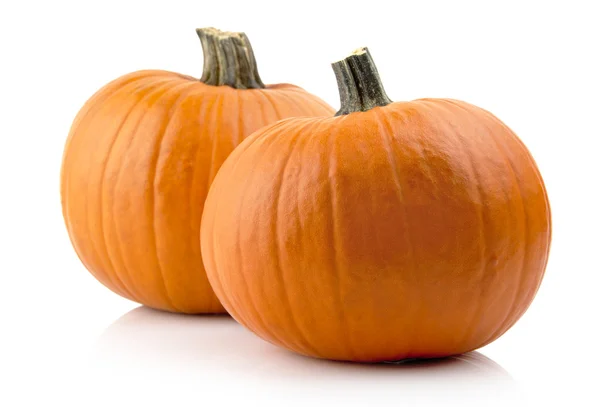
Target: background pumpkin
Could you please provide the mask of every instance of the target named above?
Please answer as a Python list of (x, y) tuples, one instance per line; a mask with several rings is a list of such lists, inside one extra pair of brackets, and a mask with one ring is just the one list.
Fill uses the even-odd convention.
[(177, 73), (157, 70), (138, 71), (119, 78), (99, 90), (83, 107), (75, 118), (65, 147), (61, 175), (61, 194), (64, 219), (74, 248), (87, 269), (102, 283), (120, 295), (153, 308), (188, 313), (218, 313), (224, 310), (210, 287), (203, 267), (198, 240), (202, 210), (209, 185), (223, 161), (244, 138), (260, 127), (291, 116), (327, 115), (334, 111), (325, 102), (296, 86), (286, 84), (262, 85), (250, 43), (244, 33), (228, 33), (208, 28), (198, 30), (204, 53), (204, 70), (201, 80)]
[(543, 181), (530, 153), (513, 132), (491, 113), (465, 102), (446, 99), (426, 99), (394, 103), (387, 97), (368, 51), (364, 49), (333, 65), (340, 91), (341, 108), (336, 117), (288, 119), (260, 131), (246, 141), (227, 159), (210, 189), (203, 216), (202, 251), (208, 276), (219, 299), (234, 318), (267, 341), (306, 355), (341, 360), (374, 361), (440, 357), (470, 351), (497, 339), (521, 317), (535, 296), (546, 268), (551, 236), (550, 209)]

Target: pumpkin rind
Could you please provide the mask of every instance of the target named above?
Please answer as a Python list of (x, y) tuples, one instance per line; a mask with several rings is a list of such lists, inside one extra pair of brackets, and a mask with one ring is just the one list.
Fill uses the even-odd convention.
[(246, 141), (226, 160), (210, 189), (203, 215), (201, 235), (202, 252), (209, 280), (226, 309), (238, 321), (268, 341), (302, 354), (329, 359), (369, 362), (446, 356), (474, 350), (498, 338), (520, 318), (535, 296), (546, 268), (551, 236), (550, 208), (542, 179), (530, 153), (510, 129), (489, 112), (464, 102), (444, 99), (425, 99), (391, 104), (330, 118), (290, 119), (260, 131)]
[(249, 89), (236, 89), (230, 86), (209, 86), (191, 77), (171, 72), (156, 71), (141, 71), (126, 75), (106, 85), (87, 102), (75, 118), (65, 148), (61, 173), (61, 195), (64, 219), (74, 248), (86, 268), (101, 282), (115, 292), (127, 298), (154, 308), (183, 313), (220, 313), (225, 311), (213, 292), (205, 274), (198, 242), (202, 209), (208, 189), (220, 165), (240, 142), (258, 128), (287, 117), (309, 115), (328, 115), (334, 111), (324, 102), (294, 85), (270, 85)]

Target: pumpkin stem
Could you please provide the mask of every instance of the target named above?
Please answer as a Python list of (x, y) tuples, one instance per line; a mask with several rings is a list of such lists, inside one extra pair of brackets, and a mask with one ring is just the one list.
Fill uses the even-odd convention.
[(200, 81), (208, 85), (219, 86), (227, 85), (236, 89), (248, 89), (265, 87), (259, 75), (256, 62), (252, 48), (248, 38), (244, 33), (226, 32), (211, 27), (196, 29), (202, 45), (204, 57), (203, 73)]
[(344, 115), (355, 112), (364, 112), (378, 106), (385, 106), (393, 102), (387, 95), (385, 91), (374, 62), (368, 49), (365, 47), (355, 51), (349, 56), (332, 64), (339, 90), (341, 108), (334, 116)]

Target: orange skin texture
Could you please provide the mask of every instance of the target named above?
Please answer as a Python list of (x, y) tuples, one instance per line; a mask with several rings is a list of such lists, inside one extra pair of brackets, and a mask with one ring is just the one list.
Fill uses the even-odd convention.
[(471, 351), (490, 343), (509, 329), (527, 309), (540, 286), (547, 262), (551, 237), (551, 214), (544, 184), (532, 156), (513, 132), (489, 112), (464, 102), (440, 98), (397, 103), (339, 117), (289, 119), (260, 130), (244, 142), (226, 161), (210, 189), (203, 216), (201, 246), (208, 276), (219, 299), (235, 319), (269, 342), (302, 354), (320, 358), (363, 362), (442, 357)]
[(226, 158), (240, 142), (257, 129), (281, 119), (296, 116), (330, 115), (334, 110), (318, 98), (293, 85), (270, 85), (265, 89), (237, 90), (227, 86), (208, 86), (194, 78), (167, 71), (139, 71), (121, 77), (102, 88), (86, 103), (75, 118), (65, 147), (61, 175), (61, 192), (63, 215), (72, 244), (84, 265), (98, 280), (117, 294), (153, 308), (182, 313), (224, 313), (224, 309), (210, 287), (203, 265), (198, 240), (202, 210), (209, 187), (217, 171)]

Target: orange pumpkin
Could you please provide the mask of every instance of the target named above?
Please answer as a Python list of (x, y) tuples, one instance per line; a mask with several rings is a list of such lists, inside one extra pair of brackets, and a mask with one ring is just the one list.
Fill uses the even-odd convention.
[(530, 153), (513, 132), (491, 113), (465, 102), (445, 99), (425, 99), (394, 103), (387, 97), (368, 51), (364, 48), (334, 65), (341, 96), (341, 108), (335, 117), (287, 119), (257, 132), (238, 147), (221, 168), (209, 192), (203, 216), (201, 247), (208, 276), (219, 299), (234, 318), (266, 340), (301, 354), (330, 359), (369, 362), (446, 356), (474, 350), (498, 338), (520, 318), (535, 297), (545, 270), (551, 237), (550, 208), (542, 179)]
[(157, 309), (187, 313), (219, 313), (225, 311), (210, 287), (203, 267), (198, 240), (202, 210), (208, 189), (220, 165), (239, 143), (255, 130), (280, 119), (296, 116), (330, 115), (334, 110), (323, 101), (300, 88), (289, 84), (263, 85), (257, 71), (253, 52), (244, 33), (227, 33), (201, 28), (198, 32), (204, 49), (204, 72), (200, 80), (173, 72), (150, 70), (131, 73), (115, 80), (98, 91), (83, 107), (74, 120), (64, 151), (61, 180), (63, 214), (72, 243), (82, 262), (99, 281), (121, 296)]

